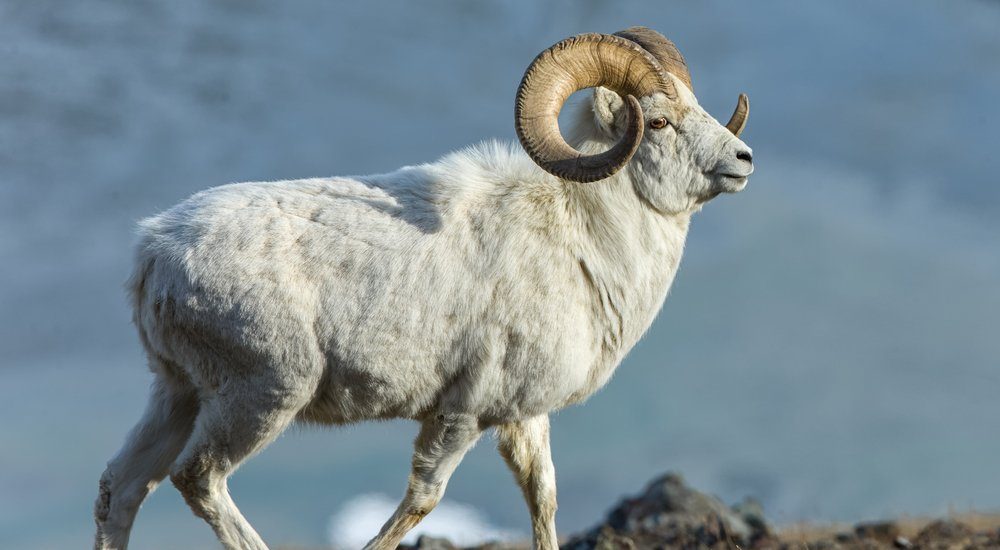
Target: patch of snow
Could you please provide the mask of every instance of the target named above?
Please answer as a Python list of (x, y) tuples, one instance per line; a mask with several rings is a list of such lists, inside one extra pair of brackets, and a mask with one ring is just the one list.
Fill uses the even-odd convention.
[[(475, 545), (490, 541), (502, 541), (523, 540), (528, 537), (517, 532), (492, 525), (479, 510), (467, 504), (443, 500), (404, 538), (403, 543), (412, 544), (422, 535), (447, 538), (459, 546)], [(328, 541), (335, 549), (342, 550), (361, 548), (378, 533), (382, 525), (394, 513), (399, 501), (382, 494), (370, 493), (357, 496), (348, 501), (331, 517), (328, 527)]]

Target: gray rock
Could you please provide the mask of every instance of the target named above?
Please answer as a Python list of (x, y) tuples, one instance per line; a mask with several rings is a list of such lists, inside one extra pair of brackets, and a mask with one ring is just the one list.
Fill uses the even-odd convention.
[(974, 533), (973, 529), (961, 522), (951, 519), (941, 519), (933, 522), (929, 524), (920, 531), (914, 541), (915, 544), (922, 547), (930, 546), (934, 542), (956, 542), (966, 540), (972, 537)]
[(595, 550), (599, 548), (658, 548), (666, 544), (673, 547), (699, 547), (728, 546), (732, 544), (747, 546), (771, 535), (759, 503), (749, 500), (731, 509), (718, 499), (688, 487), (680, 475), (669, 473), (649, 483), (640, 495), (625, 499), (610, 511), (605, 522), (585, 534), (575, 537), (563, 546), (564, 550)]
[(405, 548), (411, 550), (459, 550), (447, 539), (423, 535), (418, 538), (416, 545), (407, 547), (401, 546), (401, 549)]
[(681, 524), (692, 526), (702, 525), (711, 517), (722, 521), (726, 530), (742, 539), (749, 539), (751, 532), (750, 527), (743, 518), (715, 497), (701, 493), (687, 486), (679, 474), (669, 473), (650, 483), (640, 498), (627, 500), (609, 515), (609, 524), (618, 530), (633, 531), (642, 524), (648, 525), (651, 520), (654, 525)]
[(855, 525), (855, 533), (859, 539), (871, 539), (887, 543), (894, 541), (900, 534), (899, 526), (894, 521), (878, 521), (874, 522), (866, 522)]

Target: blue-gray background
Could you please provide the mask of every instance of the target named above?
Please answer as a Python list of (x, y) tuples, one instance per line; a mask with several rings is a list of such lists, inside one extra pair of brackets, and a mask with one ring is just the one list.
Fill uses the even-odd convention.
[[(753, 494), (779, 524), (801, 519), (844, 520), (1000, 507), (1000, 188), (997, 127), (1000, 117), (1000, 3), (993, 1), (721, 1), (451, 2), (79, 1), (3, 0), (0, 4), (0, 546), (7, 548), (87, 547), (97, 478), (143, 406), (149, 380), (121, 290), (128, 272), (134, 223), (200, 189), (226, 182), (376, 172), (425, 161), (486, 137), (512, 138), (512, 97), (521, 72), (538, 51), (566, 35), (646, 24), (674, 38), (687, 56), (702, 105), (725, 121), (740, 91), (749, 92), (753, 107), (745, 139), (754, 149), (758, 170), (742, 195), (722, 197), (696, 216), (682, 269), (661, 316), (604, 392), (554, 418), (553, 443), (560, 487), (560, 530), (567, 533), (592, 523), (619, 497), (665, 469), (678, 469), (693, 483), (731, 501)], [(234, 497), (267, 540), (277, 543), (322, 544), (329, 515), (346, 499), (364, 492), (402, 493), (414, 424), (394, 422), (331, 430), (294, 430), (242, 469), (231, 482)], [(491, 443), (484, 442), (464, 461), (447, 496), (477, 506), (494, 524), (526, 531), (526, 508)], [(136, 522), (135, 548), (215, 547), (211, 535), (168, 484), (152, 496)]]

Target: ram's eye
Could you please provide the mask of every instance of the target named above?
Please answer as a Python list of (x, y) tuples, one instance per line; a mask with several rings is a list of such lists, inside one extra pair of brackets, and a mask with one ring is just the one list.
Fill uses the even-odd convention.
[(665, 128), (668, 124), (667, 118), (660, 117), (655, 119), (651, 120), (649, 124), (652, 129), (661, 129)]

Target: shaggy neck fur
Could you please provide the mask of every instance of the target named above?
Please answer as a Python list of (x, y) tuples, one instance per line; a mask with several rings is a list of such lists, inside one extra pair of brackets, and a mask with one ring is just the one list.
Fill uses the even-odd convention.
[[(639, 195), (631, 171), (624, 169), (608, 179), (592, 183), (565, 182), (562, 187), (571, 218), (577, 225), (580, 236), (577, 253), (582, 271), (594, 293), (595, 306), (602, 314), (597, 317), (604, 320), (601, 361), (592, 371), (592, 382), (598, 386), (603, 385), (619, 362), (649, 327), (664, 302), (680, 262), (692, 212), (666, 214), (656, 210)], [(577, 105), (568, 134), (570, 144), (585, 154), (593, 154), (609, 149), (615, 143), (599, 134), (594, 124), (592, 102), (588, 100)]]

